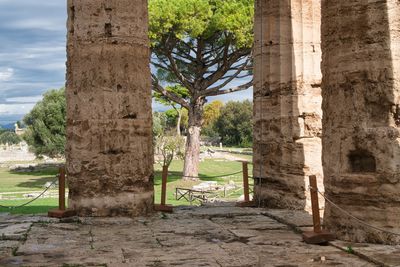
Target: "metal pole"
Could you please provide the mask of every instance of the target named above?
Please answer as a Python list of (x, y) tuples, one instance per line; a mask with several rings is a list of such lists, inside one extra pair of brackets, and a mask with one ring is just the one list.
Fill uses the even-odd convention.
[(163, 207), (166, 203), (166, 188), (167, 184), (168, 170), (168, 166), (163, 166), (162, 177), (162, 181), (161, 198), (161, 204)]
[(248, 166), (248, 162), (242, 162), (243, 173), (243, 177), (244, 195), (244, 200), (245, 202), (249, 202), (250, 201), (249, 192), (249, 187)]
[(310, 177), (309, 175), (310, 189), (311, 198), (312, 210), (313, 219), (314, 231), (316, 233), (321, 233), (321, 225), (319, 208), (318, 191), (317, 183), (317, 179), (315, 175), (311, 175)]
[(65, 211), (66, 207), (65, 206), (65, 169), (64, 167), (60, 167), (59, 170), (59, 210), (64, 211)]

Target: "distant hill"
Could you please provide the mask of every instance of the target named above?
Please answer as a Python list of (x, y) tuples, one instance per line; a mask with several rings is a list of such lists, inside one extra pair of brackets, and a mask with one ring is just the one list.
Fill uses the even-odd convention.
[(20, 114), (1, 114), (0, 112), (0, 127), (6, 129), (13, 130), (15, 129), (14, 125), (17, 121), (21, 121), (23, 119), (24, 115)]
[(15, 129), (15, 125), (14, 127), (15, 122), (13, 123), (0, 124), (0, 127), (4, 129), (13, 130)]

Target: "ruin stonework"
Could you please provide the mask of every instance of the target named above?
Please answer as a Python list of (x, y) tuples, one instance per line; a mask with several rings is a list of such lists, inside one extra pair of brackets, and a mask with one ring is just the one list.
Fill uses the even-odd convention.
[(68, 206), (74, 209), (81, 215), (103, 216), (126, 215), (132, 216), (144, 214), (152, 210), (153, 200), (153, 165), (151, 95), (149, 59), (149, 43), (147, 35), (148, 19), (146, 0), (68, 0), (68, 38), (67, 87), (66, 94), (68, 107), (67, 114), (67, 168), (70, 193)]
[(256, 185), (255, 189), (256, 199), (267, 207), (297, 209), (309, 209), (308, 175), (317, 175), (320, 189), (323, 190), (321, 155), (322, 151), (321, 144), (322, 115), (321, 104), (321, 78), (320, 63), (321, 59), (320, 38), (320, 1), (316, 0), (298, 1), (258, 0), (256, 4), (255, 31), (255, 63), (254, 106), (254, 167), (253, 171)]
[[(322, 62), (323, 84), (323, 161), (326, 196), (346, 210), (369, 224), (395, 232), (400, 232), (400, 130), (400, 2), (396, 0), (378, 1), (348, 1), (330, 0), (322, 2), (322, 47), (323, 53)], [(399, 242), (399, 238), (362, 226), (327, 203), (325, 213), (325, 224), (342, 239), (364, 242), (377, 242), (394, 243)]]

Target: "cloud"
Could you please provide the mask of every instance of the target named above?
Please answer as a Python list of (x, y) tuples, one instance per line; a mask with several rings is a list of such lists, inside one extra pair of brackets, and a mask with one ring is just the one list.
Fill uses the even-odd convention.
[(20, 118), (29, 111), (37, 101), (41, 99), (41, 95), (49, 89), (59, 88), (65, 85), (66, 38), (66, 31), (67, 9), (65, 0), (38, 1), (34, 0), (0, 0), (0, 16), (1, 20), (0, 29), (0, 123), (11, 119)]
[[(65, 85), (66, 38), (67, 9), (65, 0), (51, 0), (47, 1), (29, 0), (0, 0), (0, 47), (0, 124), (4, 121), (19, 119), (30, 110), (37, 101), (41, 99), (41, 95), (48, 90), (59, 88)], [(252, 90), (213, 98), (208, 101), (215, 99), (221, 99), (222, 101), (243, 99), (252, 97)], [(166, 109), (164, 106), (154, 104), (154, 110)]]
[(8, 68), (6, 69), (0, 69), (0, 82), (5, 81), (9, 81), (12, 77), (14, 73), (14, 69), (12, 68)]

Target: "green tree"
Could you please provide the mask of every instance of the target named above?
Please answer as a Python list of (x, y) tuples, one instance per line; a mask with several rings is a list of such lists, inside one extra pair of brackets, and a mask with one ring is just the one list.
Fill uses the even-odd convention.
[(0, 125), (0, 134), (4, 133), (5, 132), (9, 130), (2, 128)]
[(153, 135), (154, 139), (161, 135), (166, 131), (167, 119), (165, 113), (161, 112), (153, 112)]
[(247, 100), (242, 102), (231, 101), (226, 104), (221, 110), (221, 114), (215, 124), (216, 129), (222, 139), (223, 143), (227, 145), (247, 147), (250, 147), (252, 143), (252, 139), (253, 123), (252, 124), (253, 106), (251, 101)]
[(172, 162), (173, 158), (182, 158), (183, 154), (184, 146), (184, 138), (181, 136), (177, 136), (174, 134), (170, 134), (166, 132), (165, 132), (156, 137), (155, 147), (156, 155), (160, 155), (162, 158), (162, 166), (166, 166), (169, 167)]
[(204, 110), (204, 118), (202, 130), (202, 135), (205, 136), (214, 137), (218, 135), (215, 131), (214, 129), (215, 123), (219, 117), (221, 112), (221, 108), (223, 107), (223, 103), (219, 100), (215, 100), (209, 104), (205, 105)]
[[(248, 89), (252, 84), (251, 76), (252, 62), (251, 54), (253, 41), (254, 0), (149, 0), (149, 7), (150, 22), (149, 27), (149, 35), (151, 42), (152, 56), (151, 61), (153, 68), (156, 72), (152, 74), (153, 90), (188, 110), (188, 128), (183, 176), (198, 176), (200, 141), (200, 134), (202, 126), (204, 106), (207, 101), (207, 97), (220, 95)], [(175, 92), (167, 89), (171, 85), (179, 85), (187, 89), (189, 96), (186, 100)], [(234, 87), (229, 87), (233, 82), (241, 84)]]
[[(175, 112), (177, 116), (173, 117), (177, 119), (173, 121), (176, 128), (177, 134), (179, 137), (181, 134), (181, 124), (183, 111), (183, 107), (177, 103), (173, 101), (172, 101), (167, 97), (160, 93), (154, 91), (153, 96), (154, 98), (157, 102), (167, 106), (172, 106), (172, 107)], [(179, 85), (174, 85), (176, 86), (168, 86), (165, 88), (168, 92), (176, 94), (178, 96), (183, 99), (187, 101), (189, 96), (188, 90), (185, 88)]]
[(37, 155), (45, 155), (53, 157), (64, 155), (65, 151), (66, 133), (65, 129), (66, 125), (66, 109), (65, 90), (63, 88), (58, 90), (51, 90), (44, 94), (43, 100), (37, 103), (31, 112), (25, 116), (24, 121), (27, 127), (27, 131), (24, 135), (24, 138), (32, 150)]
[(15, 144), (19, 144), (22, 140), (16, 133), (9, 131), (5, 131), (0, 134), (0, 144), (8, 144), (10, 145)]

